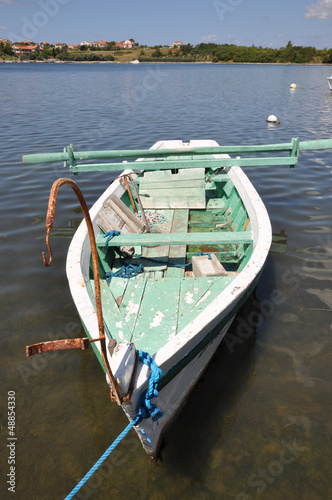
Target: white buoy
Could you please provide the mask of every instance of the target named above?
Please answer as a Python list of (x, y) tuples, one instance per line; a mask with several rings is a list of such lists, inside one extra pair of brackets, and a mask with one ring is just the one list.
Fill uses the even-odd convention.
[(274, 123), (278, 123), (278, 120), (276, 116), (274, 115), (269, 115), (268, 119), (267, 117), (267, 122)]
[(292, 89), (296, 89), (297, 88), (297, 84), (293, 83), (290, 85), (291, 90)]

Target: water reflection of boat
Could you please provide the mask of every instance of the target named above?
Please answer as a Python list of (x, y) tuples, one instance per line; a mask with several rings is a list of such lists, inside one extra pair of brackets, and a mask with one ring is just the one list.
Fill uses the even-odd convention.
[[(173, 459), (166, 460), (167, 468), (185, 473), (193, 469), (199, 455), (201, 464), (207, 463), (211, 450), (211, 446), (222, 443), (227, 439), (237, 421), (238, 408), (242, 399), (255, 381), (256, 351), (256, 329), (260, 319), (261, 311), (255, 290), (239, 311), (222, 342), (213, 357), (209, 366), (203, 375), (200, 382), (193, 391), (189, 400), (180, 413), (169, 431), (165, 434), (164, 441), (161, 451), (162, 459), (165, 454)], [(199, 439), (197, 439), (197, 429), (199, 429)], [(202, 443), (210, 443), (203, 447)], [(186, 424), (190, 420), (190, 427)]]
[(286, 252), (287, 248), (288, 237), (285, 232), (284, 230), (280, 230), (280, 233), (273, 233), (272, 236), (271, 252), (283, 254)]

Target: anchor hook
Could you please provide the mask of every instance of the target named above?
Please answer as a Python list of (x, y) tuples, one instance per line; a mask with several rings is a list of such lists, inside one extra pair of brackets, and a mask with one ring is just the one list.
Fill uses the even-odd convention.
[(45, 266), (47, 267), (51, 265), (53, 258), (52, 250), (50, 244), (49, 240), (50, 234), (50, 227), (48, 227), (47, 230), (46, 239), (46, 243), (48, 250), (49, 254), (49, 258), (48, 263), (46, 257), (44, 250), (42, 253), (43, 261)]
[[(102, 306), (100, 284), (100, 275), (99, 270), (98, 255), (93, 227), (88, 208), (82, 193), (76, 183), (72, 180), (68, 178), (61, 178), (54, 182), (50, 193), (47, 213), (45, 226), (47, 230), (46, 239), (46, 243), (49, 253), (49, 262), (47, 262), (45, 252), (43, 252), (43, 261), (46, 266), (50, 266), (52, 259), (52, 252), (49, 241), (50, 231), (53, 227), (57, 195), (60, 187), (65, 184), (70, 186), (75, 193), (81, 206), (82, 211), (86, 222), (90, 244), (95, 290), (95, 296), (97, 319), (98, 323), (99, 337), (90, 341), (100, 341), (101, 355), (105, 369), (110, 381), (113, 393), (118, 404), (121, 406), (122, 402), (118, 386), (111, 369), (107, 356), (105, 335), (102, 311)], [(44, 350), (50, 350), (51, 343), (45, 348), (43, 343), (33, 349), (33, 345), (27, 352), (29, 356), (38, 352), (44, 352)], [(75, 338), (73, 343), (69, 342), (72, 347), (67, 347), (68, 341), (62, 348), (66, 349), (78, 346)], [(85, 345), (82, 347), (80, 342), (79, 347), (86, 349)]]

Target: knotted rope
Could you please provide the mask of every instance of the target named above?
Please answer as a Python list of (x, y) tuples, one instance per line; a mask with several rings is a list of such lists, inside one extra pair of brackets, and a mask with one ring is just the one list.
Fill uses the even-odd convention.
[[(134, 419), (130, 422), (124, 430), (115, 440), (112, 444), (99, 459), (90, 470), (64, 500), (71, 500), (75, 495), (90, 478), (94, 473), (108, 457), (110, 454), (133, 427), (137, 425), (144, 419), (151, 417), (154, 421), (159, 419), (164, 413), (158, 409), (156, 405), (151, 402), (152, 399), (158, 396), (158, 392), (157, 388), (159, 379), (162, 375), (162, 371), (160, 370), (155, 362), (148, 353), (138, 350), (139, 360), (150, 368), (151, 372), (148, 385), (148, 389), (143, 392), (140, 399), (140, 404), (138, 412)], [(141, 430), (148, 440), (151, 442), (144, 432)]]
[(105, 273), (106, 279), (107, 282), (110, 283), (113, 277), (117, 277), (129, 279), (139, 274), (143, 271), (144, 267), (142, 264), (137, 265), (131, 264), (123, 264), (123, 266), (118, 270), (114, 272), (108, 271), (110, 272)]
[(104, 238), (108, 238), (107, 239), (105, 243), (105, 249), (109, 248), (108, 247), (108, 244), (111, 239), (115, 236), (121, 235), (120, 234), (120, 232), (115, 230), (114, 230), (107, 232), (104, 236)]
[(158, 396), (158, 392), (157, 388), (159, 379), (162, 375), (162, 370), (160, 370), (155, 362), (148, 353), (139, 350), (139, 360), (151, 369), (151, 374), (149, 380), (148, 389), (142, 393), (140, 401), (140, 405), (138, 413), (135, 418), (137, 419), (139, 416), (139, 422), (144, 419), (147, 419), (151, 416), (154, 421), (158, 420), (164, 413), (158, 409), (156, 405), (151, 402), (152, 399)]

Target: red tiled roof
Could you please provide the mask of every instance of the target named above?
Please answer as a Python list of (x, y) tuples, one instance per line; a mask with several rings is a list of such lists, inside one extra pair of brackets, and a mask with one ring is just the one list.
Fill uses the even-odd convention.
[(14, 44), (13, 47), (15, 49), (33, 50), (34, 50), (39, 46), (35, 45), (20, 45)]

